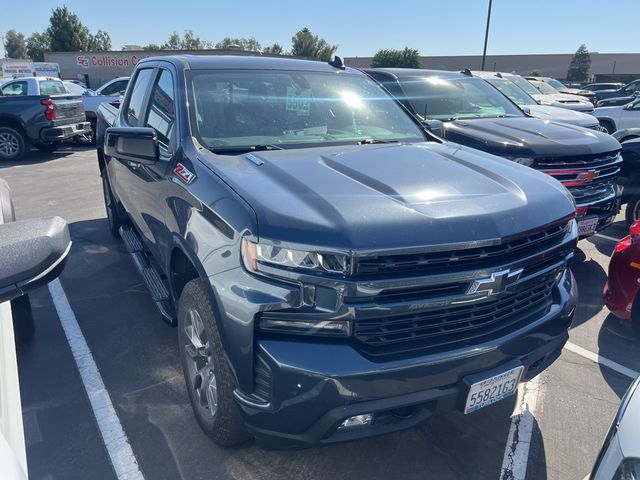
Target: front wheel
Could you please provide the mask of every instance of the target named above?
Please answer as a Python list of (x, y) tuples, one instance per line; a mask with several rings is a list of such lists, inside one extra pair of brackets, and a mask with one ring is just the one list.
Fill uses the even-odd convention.
[(230, 368), (225, 357), (214, 313), (204, 283), (198, 278), (187, 283), (181, 294), (178, 307), (178, 333), (180, 354), (188, 395), (196, 418), (203, 431), (216, 443), (222, 446), (234, 446), (245, 442), (250, 438), (241, 415), (240, 410), (233, 397), (234, 383)]
[(613, 134), (616, 130), (615, 126), (614, 125), (611, 121), (607, 120), (601, 120), (600, 123), (601, 127), (603, 128), (605, 132), (609, 134)]
[(625, 212), (625, 218), (628, 225), (630, 225), (634, 222), (640, 219), (640, 194), (634, 194), (629, 198)]

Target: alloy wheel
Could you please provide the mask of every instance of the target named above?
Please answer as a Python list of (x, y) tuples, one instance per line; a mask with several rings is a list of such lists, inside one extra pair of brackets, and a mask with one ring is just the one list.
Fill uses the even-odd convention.
[(192, 388), (202, 413), (209, 418), (214, 418), (218, 407), (217, 384), (210, 342), (201, 317), (198, 311), (192, 309), (187, 312), (183, 333), (185, 345), (184, 352), (186, 362), (188, 366), (189, 388)]
[(9, 132), (0, 133), (0, 155), (6, 158), (10, 158), (14, 156), (18, 153), (20, 146), (19, 139), (13, 134)]

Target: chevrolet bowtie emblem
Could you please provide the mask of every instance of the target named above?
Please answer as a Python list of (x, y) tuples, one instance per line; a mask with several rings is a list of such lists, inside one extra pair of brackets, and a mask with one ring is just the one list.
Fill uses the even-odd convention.
[(469, 295), (479, 293), (483, 293), (487, 296), (498, 294), (503, 292), (511, 285), (518, 281), (524, 269), (520, 268), (516, 270), (512, 270), (508, 269), (492, 273), (490, 278), (487, 278), (476, 280), (471, 284), (466, 293)]

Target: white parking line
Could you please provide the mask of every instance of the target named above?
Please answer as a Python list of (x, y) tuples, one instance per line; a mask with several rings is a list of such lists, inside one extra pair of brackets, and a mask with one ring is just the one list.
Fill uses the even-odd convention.
[(73, 355), (86, 391), (104, 443), (118, 480), (144, 480), (136, 459), (104, 384), (90, 350), (83, 335), (59, 280), (55, 279), (48, 286), (56, 310)]
[(621, 240), (620, 239), (606, 235), (598, 233), (596, 234), (594, 234), (594, 236), (600, 238), (611, 241), (617, 243)]
[(534, 423), (534, 417), (537, 404), (542, 401), (543, 391), (539, 376), (530, 381), (519, 385), (518, 392), (518, 401), (511, 417), (511, 423), (504, 454), (500, 476), (500, 480), (525, 480), (529, 453)]
[(564, 348), (594, 362), (605, 366), (625, 376), (635, 379), (640, 375), (640, 373), (615, 362), (583, 348), (573, 343), (567, 342)]

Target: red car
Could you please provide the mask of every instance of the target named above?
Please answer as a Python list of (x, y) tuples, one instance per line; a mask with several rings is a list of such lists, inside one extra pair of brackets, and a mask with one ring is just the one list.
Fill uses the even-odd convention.
[(605, 286), (604, 293), (605, 303), (611, 312), (626, 322), (630, 322), (636, 335), (640, 336), (640, 296), (638, 292), (640, 288), (640, 221), (637, 221), (630, 226), (630, 234), (622, 239), (616, 246), (610, 262), (608, 280)]

